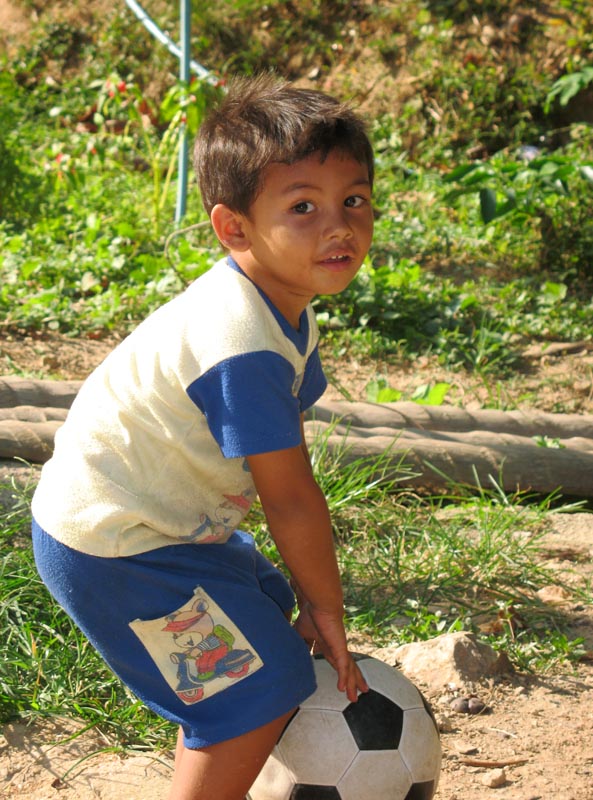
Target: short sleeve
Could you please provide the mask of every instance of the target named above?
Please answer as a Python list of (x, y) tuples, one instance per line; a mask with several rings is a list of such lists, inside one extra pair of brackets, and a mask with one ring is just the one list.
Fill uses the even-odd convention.
[(280, 355), (271, 351), (261, 351), (238, 355), (217, 364), (191, 384), (187, 389), (187, 394), (205, 416), (210, 430), (225, 457), (229, 458), (240, 457), (298, 446), (301, 438), (300, 425), (300, 400), (292, 393), (295, 382), (295, 371), (291, 364)]

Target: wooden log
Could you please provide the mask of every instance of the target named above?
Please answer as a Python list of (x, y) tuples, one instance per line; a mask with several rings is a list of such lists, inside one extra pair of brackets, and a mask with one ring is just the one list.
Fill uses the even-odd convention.
[(12, 408), (18, 406), (28, 406), (69, 408), (81, 385), (81, 381), (34, 380), (15, 377), (0, 377), (0, 408)]
[(0, 426), (4, 420), (18, 420), (24, 422), (43, 422), (57, 420), (64, 421), (68, 412), (67, 408), (41, 408), (34, 406), (17, 406), (13, 408), (4, 408), (0, 407)]
[[(547, 493), (558, 490), (567, 495), (590, 498), (593, 491), (593, 416), (554, 414), (537, 412), (482, 410), (473, 412), (449, 406), (425, 406), (410, 402), (378, 404), (368, 403), (328, 402), (321, 400), (307, 416), (306, 435), (309, 444), (318, 436), (325, 437), (328, 447), (346, 462), (363, 458), (388, 463), (394, 477), (401, 477), (400, 464), (405, 464), (414, 474), (405, 476), (404, 484), (430, 491), (443, 491), (455, 484), (490, 487), (494, 482), (507, 492), (524, 491)], [(9, 377), (0, 379), (0, 458), (19, 458), (42, 464), (51, 456), (55, 434), (81, 385), (79, 381), (41, 381)], [(539, 447), (534, 437), (556, 440), (560, 446)]]
[(43, 463), (51, 457), (55, 434), (63, 421), (58, 420), (43, 422), (23, 422), (19, 420), (5, 420), (0, 425), (0, 459), (19, 458), (32, 463)]
[[(337, 454), (343, 464), (358, 460), (380, 462), (382, 471), (386, 466), (385, 477), (401, 479), (401, 485), (432, 492), (448, 491), (456, 484), (476, 488), (491, 488), (495, 485), (510, 493), (517, 491), (547, 494), (557, 490), (567, 496), (587, 498), (593, 497), (593, 451), (583, 452), (570, 448), (561, 449), (540, 447), (527, 440), (515, 442), (513, 446), (490, 447), (463, 441), (423, 437), (407, 438), (391, 435), (357, 436), (350, 430), (346, 436), (340, 433), (325, 433), (328, 450)], [(316, 423), (305, 423), (307, 441), (311, 444), (321, 431), (312, 427)], [(408, 477), (402, 467), (413, 473)]]
[(446, 405), (438, 406), (428, 406), (410, 402), (383, 403), (379, 404), (358, 402), (326, 401), (322, 399), (307, 414), (307, 419), (315, 419), (325, 422), (340, 419), (342, 423), (359, 427), (405, 429), (452, 431), (488, 430), (500, 433), (513, 433), (526, 436), (545, 436), (549, 438), (565, 438), (571, 436), (580, 436), (593, 439), (593, 416), (576, 414), (553, 414), (532, 410), (528, 412), (489, 410), (468, 411), (464, 409)]
[(399, 430), (386, 427), (359, 427), (337, 423), (326, 423), (315, 420), (306, 422), (306, 428), (310, 431), (322, 436), (330, 432), (344, 437), (348, 436), (372, 440), (378, 437), (384, 437), (396, 441), (403, 446), (413, 447), (418, 440), (432, 441), (436, 445), (447, 446), (448, 443), (463, 443), (478, 447), (488, 447), (508, 454), (509, 448), (520, 446), (531, 447), (535, 450), (548, 449), (568, 449), (593, 452), (593, 438), (573, 437), (555, 441), (547, 446), (538, 442), (536, 438), (507, 433), (495, 433), (489, 430), (475, 430), (459, 432), (453, 431), (428, 430), (408, 429)]

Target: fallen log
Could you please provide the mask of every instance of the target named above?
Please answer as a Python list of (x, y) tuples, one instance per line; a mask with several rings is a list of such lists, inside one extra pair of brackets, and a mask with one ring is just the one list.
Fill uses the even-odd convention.
[[(410, 402), (378, 404), (368, 403), (331, 402), (321, 400), (307, 415), (305, 433), (309, 445), (322, 436), (329, 450), (345, 463), (360, 459), (374, 461), (407, 486), (437, 492), (448, 491), (455, 483), (471, 487), (491, 487), (493, 482), (507, 492), (528, 491), (546, 494), (557, 490), (566, 495), (588, 498), (593, 494), (593, 416), (553, 414), (538, 412), (482, 410), (472, 412), (450, 406), (425, 406)], [(0, 458), (18, 458), (35, 463), (44, 463), (51, 455), (54, 437), (81, 385), (78, 381), (40, 381), (9, 377), (0, 379)]]
[(407, 401), (380, 404), (359, 402), (322, 401), (307, 413), (307, 419), (314, 419), (324, 422), (340, 419), (343, 424), (366, 428), (386, 427), (396, 429), (417, 429), (425, 431), (458, 431), (488, 430), (497, 433), (513, 433), (529, 437), (542, 436), (552, 439), (579, 436), (593, 439), (593, 415), (555, 414), (531, 410), (527, 412), (518, 410), (506, 411), (488, 409), (472, 411), (447, 405), (429, 406)]
[(61, 420), (28, 423), (20, 420), (5, 420), (0, 423), (0, 458), (4, 459), (17, 458), (33, 463), (44, 463), (51, 457), (55, 435), (62, 422)]
[(497, 442), (487, 445), (477, 440), (424, 435), (414, 432), (362, 436), (352, 427), (346, 432), (333, 433), (330, 426), (324, 430), (316, 423), (307, 422), (305, 426), (307, 441), (314, 441), (321, 434), (329, 451), (338, 454), (343, 464), (358, 460), (380, 463), (380, 472), (388, 479), (396, 479), (402, 485), (437, 493), (450, 490), (455, 486), (491, 488), (495, 485), (510, 493), (518, 491), (548, 494), (557, 490), (566, 495), (588, 498), (593, 496), (593, 442), (589, 442), (587, 452), (571, 448), (556, 448), (540, 447), (533, 441), (516, 437), (511, 446)]
[(67, 381), (37, 380), (14, 377), (0, 377), (0, 408), (11, 408), (19, 406), (54, 407), (69, 409), (81, 385), (81, 381)]
[(555, 439), (547, 444), (537, 437), (523, 436), (507, 433), (497, 433), (487, 430), (475, 430), (459, 432), (453, 431), (406, 429), (393, 429), (386, 427), (359, 427), (335, 422), (327, 423), (314, 420), (305, 423), (306, 430), (310, 431), (312, 435), (322, 436), (330, 432), (346, 438), (347, 436), (370, 440), (371, 444), (379, 437), (388, 437), (412, 448), (418, 440), (425, 439), (444, 446), (457, 442), (479, 447), (485, 447), (505, 453), (509, 453), (509, 448), (528, 446), (537, 450), (546, 449), (569, 449), (589, 452), (593, 452), (593, 438), (573, 437), (562, 439)]
[(51, 421), (56, 420), (64, 422), (69, 409), (54, 407), (39, 408), (35, 406), (17, 406), (13, 408), (4, 408), (0, 407), (0, 424), (7, 420), (17, 420), (30, 423)]

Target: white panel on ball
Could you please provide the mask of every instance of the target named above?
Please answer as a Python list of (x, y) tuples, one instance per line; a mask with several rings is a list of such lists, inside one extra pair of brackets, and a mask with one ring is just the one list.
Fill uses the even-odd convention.
[(324, 659), (314, 659), (317, 688), (315, 692), (301, 704), (300, 709), (312, 708), (323, 709), (332, 709), (338, 711), (342, 711), (348, 706), (349, 701), (345, 693), (337, 690), (337, 674), (333, 667)]
[(435, 724), (429, 714), (423, 708), (408, 710), (404, 716), (404, 728), (399, 749), (403, 759), (414, 778), (418, 782), (434, 779), (436, 767), (438, 773), (440, 767), (442, 754), (440, 742), (438, 735), (435, 731)]
[(396, 669), (374, 658), (368, 658), (357, 662), (367, 681), (372, 688), (394, 701), (402, 710), (423, 707), (422, 698), (418, 690), (412, 682)]
[(356, 758), (338, 785), (341, 800), (360, 800), (365, 797), (374, 800), (393, 800), (393, 798), (405, 798), (412, 785), (412, 778), (406, 766), (398, 753), (394, 754), (390, 751), (360, 751)]
[(357, 746), (341, 712), (302, 708), (289, 725), (277, 746), (283, 762), (291, 772), (295, 774), (299, 783), (336, 785), (358, 752)]

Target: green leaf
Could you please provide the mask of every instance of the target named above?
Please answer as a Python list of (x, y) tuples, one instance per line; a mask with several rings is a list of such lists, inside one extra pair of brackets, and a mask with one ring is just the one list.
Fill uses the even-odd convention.
[(567, 288), (566, 284), (547, 281), (542, 285), (542, 300), (545, 300), (549, 304), (557, 303), (565, 299), (567, 294)]
[(366, 393), (368, 401), (376, 403), (396, 402), (401, 399), (401, 392), (390, 387), (384, 378), (379, 378), (368, 383), (366, 387)]
[(489, 223), (497, 217), (497, 200), (496, 191), (486, 188), (480, 190), (480, 207), (482, 219), (484, 223)]
[(442, 405), (447, 394), (452, 385), (445, 382), (439, 382), (433, 385), (427, 384), (419, 386), (412, 394), (411, 399), (418, 404), (431, 405)]
[(478, 164), (463, 164), (458, 166), (443, 176), (443, 182), (448, 183), (460, 180), (470, 173), (482, 166)]

